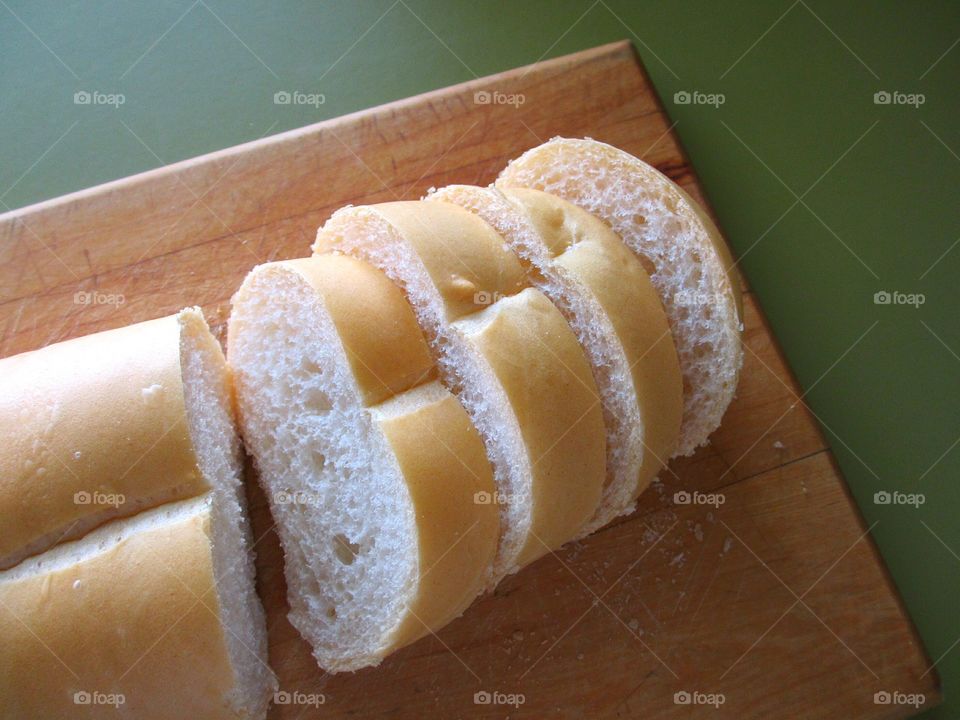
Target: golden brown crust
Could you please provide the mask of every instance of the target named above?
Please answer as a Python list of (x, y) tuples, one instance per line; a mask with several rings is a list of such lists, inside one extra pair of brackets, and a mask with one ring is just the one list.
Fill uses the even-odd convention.
[[(735, 391), (743, 357), (740, 336), (742, 329), (742, 306), (738, 278), (729, 252), (711, 218), (678, 186), (644, 161), (607, 144), (589, 139), (554, 138), (511, 161), (496, 180), (496, 187), (524, 186), (547, 190), (591, 211), (618, 232), (631, 249), (644, 261), (668, 315), (683, 374), (685, 407), (677, 455), (691, 455), (719, 425)], [(710, 348), (710, 363), (702, 362), (703, 348)], [(656, 224), (650, 225), (644, 212), (656, 215)]]
[[(630, 493), (631, 502), (644, 490), (676, 450), (683, 410), (682, 377), (668, 322), (658, 295), (642, 265), (608, 226), (577, 206), (541, 191), (517, 188), (504, 188), (504, 194), (520, 203), (554, 256), (554, 261), (585, 287), (598, 302), (610, 321), (629, 365), (643, 424), (644, 455), (637, 483)], [(610, 515), (597, 521), (610, 521)]]
[(347, 353), (355, 377), (363, 392), (366, 406), (373, 405), (434, 378), (436, 371), (427, 346), (413, 313), (402, 294), (383, 274), (365, 263), (347, 256), (329, 254), (279, 263), (295, 270), (322, 296)]
[(478, 301), (478, 293), (485, 293), (490, 300), (515, 294), (527, 286), (524, 270), (518, 258), (504, 246), (504, 242), (489, 225), (470, 213), (458, 208), (437, 203), (406, 201), (368, 206), (400, 232), (418, 255), (443, 299), (449, 321), (477, 312), (486, 301)]
[(75, 538), (114, 516), (127, 516), (164, 502), (195, 496), (210, 489), (199, 469), (186, 418), (180, 361), (180, 323), (175, 315), (52, 345), (42, 349), (0, 360), (0, 486), (0, 517), (18, 519), (3, 524), (0, 533), (0, 568), (10, 566), (25, 556), (40, 552), (62, 540)]
[(436, 631), (462, 613), (484, 588), (496, 553), (500, 524), (497, 506), (487, 500), (495, 493), (492, 471), (479, 436), (458, 401), (437, 383), (431, 398), (417, 399), (402, 415), (379, 418), (379, 424), (397, 457), (414, 505), (419, 543), (420, 584), (409, 605), (409, 611), (391, 639), (390, 651), (410, 643), (432, 631)]
[[(495, 505), (475, 501), (477, 493), (491, 497), (494, 491), (492, 472), (481, 441), (467, 415), (455, 398), (435, 378), (436, 370), (414, 314), (401, 291), (383, 273), (363, 261), (341, 255), (328, 254), (274, 264), (275, 271), (294, 272), (319, 294), (340, 338), (371, 417), (384, 434), (396, 458), (409, 491), (416, 519), (421, 580), (388, 642), (378, 653), (381, 657), (441, 627), (460, 614), (485, 587), (499, 539), (499, 514)], [(345, 658), (340, 661), (350, 669), (356, 669)]]
[[(181, 718), (237, 718), (223, 701), (235, 682), (220, 621), (209, 535), (211, 519), (208, 499), (199, 498), (180, 503), (186, 510), (175, 519), (129, 532), (123, 528), (174, 506), (141, 514), (137, 519), (111, 522), (81, 540), (58, 547), (54, 553), (88, 551), (80, 561), (51, 562), (50, 568), (24, 575), (20, 567), (0, 574), (0, 685), (4, 717), (33, 718), (117, 717), (114, 707), (104, 695), (123, 694), (123, 716), (155, 720)], [(107, 546), (98, 552), (96, 540)]]
[[(490, 364), (517, 417), (531, 468), (532, 532), (523, 540), (519, 561), (515, 558), (497, 571), (510, 572), (572, 539), (596, 509), (605, 477), (605, 434), (596, 387), (588, 364), (574, 334), (560, 313), (540, 292), (530, 288), (522, 264), (492, 227), (468, 211), (449, 203), (416, 201), (387, 203), (341, 210), (338, 215), (360, 221), (373, 215), (388, 223), (418, 257), (443, 300), (446, 322), (464, 326), (458, 330)], [(340, 236), (344, 226), (360, 233), (363, 223), (331, 222), (319, 231), (315, 249), (352, 252), (351, 239)], [(477, 321), (482, 313), (490, 321)]]
[(605, 435), (599, 398), (590, 368), (571, 330), (559, 312), (539, 290), (528, 288), (515, 298), (487, 311), (497, 313), (478, 330), (469, 332), (469, 337), (491, 366), (508, 397), (516, 415), (532, 466), (532, 524), (530, 533), (516, 561), (519, 568), (570, 541), (594, 513), (600, 499), (605, 476)]

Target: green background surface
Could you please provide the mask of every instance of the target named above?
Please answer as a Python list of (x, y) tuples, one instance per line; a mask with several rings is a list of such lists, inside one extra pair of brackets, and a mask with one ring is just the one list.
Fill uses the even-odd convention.
[[(0, 212), (144, 170), (409, 95), (620, 39), (634, 40), (725, 230), (824, 429), (928, 649), (942, 676), (947, 702), (925, 718), (960, 718), (960, 592), (960, 490), (955, 483), (960, 469), (960, 333), (958, 291), (960, 224), (960, 4), (785, 1), (732, 3), (518, 2), (415, 0), (345, 3), (258, 3), (221, 0), (81, 3), (1, 1), (0, 9)], [(273, 105), (273, 92), (294, 88), (326, 95), (318, 108)], [(926, 502), (919, 508), (874, 504), (875, 491), (923, 492)], [(882, 290), (924, 294), (923, 306), (876, 305), (873, 294)], [(674, 93), (682, 90), (724, 94), (721, 107), (674, 104)], [(124, 93), (120, 107), (75, 105), (74, 92)], [(874, 92), (923, 93), (923, 105), (875, 105)]]

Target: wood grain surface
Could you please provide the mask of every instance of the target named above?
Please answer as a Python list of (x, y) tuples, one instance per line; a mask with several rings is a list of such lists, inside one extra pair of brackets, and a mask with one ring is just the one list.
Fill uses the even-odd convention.
[[(662, 482), (643, 496), (638, 512), (536, 563), (507, 581), (448, 627), (387, 659), (380, 667), (338, 676), (323, 675), (287, 619), (281, 553), (264, 498), (252, 480), (249, 491), (258, 552), (258, 585), (268, 611), (271, 661), (291, 702), (273, 707), (270, 718), (354, 717), (669, 718), (897, 718), (916, 712), (909, 704), (875, 702), (875, 693), (922, 693), (925, 708), (939, 702), (939, 683), (841, 476), (751, 292), (745, 295), (745, 366), (738, 394), (710, 445), (661, 474)], [(510, 158), (555, 135), (596, 137), (645, 158), (704, 203), (696, 178), (629, 43), (617, 43), (291, 131), (0, 216), (0, 355), (14, 354), (56, 341), (174, 312), (185, 305), (201, 305), (221, 338), (231, 295), (256, 263), (307, 255), (316, 229), (340, 205), (420, 198), (431, 185), (490, 182)], [(523, 95), (520, 105), (476, 102), (480, 91)], [(685, 505), (681, 492), (706, 494)]]

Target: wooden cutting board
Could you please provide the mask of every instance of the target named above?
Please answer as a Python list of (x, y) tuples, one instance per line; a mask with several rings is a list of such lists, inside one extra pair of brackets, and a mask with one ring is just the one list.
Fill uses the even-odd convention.
[[(271, 718), (349, 717), (684, 718), (697, 715), (738, 718), (896, 718), (914, 713), (912, 705), (875, 703), (875, 693), (923, 694), (926, 708), (940, 701), (939, 682), (833, 460), (751, 292), (745, 294), (745, 365), (737, 397), (708, 448), (671, 465), (634, 514), (542, 560), (507, 581), (445, 629), (388, 658), (380, 667), (340, 676), (323, 675), (287, 619), (281, 553), (264, 499), (253, 481), (249, 490), (258, 552), (259, 588), (268, 612), (271, 661), (291, 702), (273, 707)], [(491, 182), (509, 158), (555, 135), (592, 136), (642, 156), (703, 202), (697, 180), (630, 45), (623, 42), (519, 69), (249, 143), (0, 216), (0, 355), (13, 354), (64, 339), (171, 313), (185, 305), (201, 304), (221, 337), (231, 295), (255, 263), (307, 255), (317, 227), (340, 205), (420, 198), (431, 185)], [(679, 491), (699, 492), (698, 503), (683, 504)], [(519, 93), (523, 103), (500, 102)]]

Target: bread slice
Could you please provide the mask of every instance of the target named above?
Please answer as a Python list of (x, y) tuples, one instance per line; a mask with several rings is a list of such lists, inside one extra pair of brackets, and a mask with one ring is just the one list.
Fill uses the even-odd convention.
[(487, 583), (500, 534), (497, 507), (481, 501), (494, 493), (492, 472), (479, 437), (457, 400), (436, 379), (436, 370), (412, 311), (398, 288), (372, 266), (348, 257), (329, 255), (259, 266), (250, 273), (235, 296), (229, 326), (228, 357), (235, 374), (241, 429), (261, 475), (284, 549), (291, 622), (311, 644), (319, 666), (334, 673), (378, 664), (385, 655), (439, 628), (462, 613)]
[(229, 383), (221, 350), (209, 331), (199, 309), (187, 309), (176, 315), (82, 337), (0, 360), (0, 516), (17, 520), (0, 525), (0, 568), (7, 568), (60, 542), (76, 539), (101, 523), (170, 501), (195, 496), (220, 485), (229, 485), (231, 494), (239, 491), (242, 468), (239, 443), (233, 430)]
[(499, 188), (524, 187), (547, 191), (577, 205), (605, 221), (644, 262), (666, 311), (680, 361), (684, 385), (684, 409), (678, 455), (690, 455), (717, 428), (735, 392), (742, 360), (742, 312), (739, 285), (728, 248), (710, 218), (683, 190), (655, 169), (624, 151), (594, 140), (556, 138), (513, 159), (495, 182)]
[(178, 720), (184, 717), (213, 719), (264, 718), (276, 681), (266, 662), (266, 636), (262, 612), (251, 585), (237, 568), (247, 564), (248, 553), (229, 530), (236, 527), (237, 517), (211, 493), (106, 523), (80, 539), (58, 545), (0, 573), (0, 690), (5, 718), (129, 717)]
[(455, 185), (432, 192), (428, 200), (452, 202), (476, 214), (495, 229), (528, 268), (531, 282), (553, 302), (570, 324), (589, 362), (602, 401), (606, 431), (606, 479), (600, 506), (581, 532), (586, 535), (632, 509), (637, 498), (676, 450), (682, 410), (682, 384), (677, 357), (661, 302), (640, 262), (605, 224), (571, 203), (539, 191)]
[(597, 390), (589, 366), (567, 322), (543, 294), (529, 286), (519, 260), (489, 226), (470, 213), (449, 203), (398, 202), (341, 209), (319, 230), (314, 252), (334, 250), (364, 259), (378, 267), (404, 290), (425, 332), (445, 384), (454, 391), (481, 435), (493, 466), (501, 517), (501, 536), (491, 584), (576, 536), (596, 510), (604, 481), (605, 435)]
[[(98, 635), (77, 628), (76, 637), (57, 638), (69, 650), (104, 656), (102, 680), (126, 657), (116, 646), (126, 644), (125, 633), (149, 631), (151, 620), (143, 628), (132, 620), (147, 613), (163, 613), (177, 575), (154, 565), (151, 552), (123, 552), (126, 564), (113, 571), (106, 560), (91, 560), (113, 536), (131, 539), (124, 547), (150, 548), (138, 535), (154, 521), (141, 518), (145, 508), (167, 508), (167, 502), (196, 497), (210, 540), (203, 551), (182, 561), (206, 563), (210, 568), (208, 587), (216, 577), (213, 610), (218, 623), (229, 630), (209, 652), (220, 652), (231, 676), (229, 686), (209, 688), (223, 697), (198, 699), (223, 704), (254, 717), (263, 717), (276, 681), (267, 664), (265, 617), (255, 591), (252, 544), (242, 480), (242, 454), (234, 422), (231, 384), (222, 351), (197, 307), (171, 316), (62, 343), (0, 361), (0, 431), (4, 448), (0, 456), (0, 514), (14, 521), (3, 523), (0, 537), (5, 567), (2, 588), (50, 586), (50, 564), (97, 588), (86, 608), (89, 613), (110, 594), (115, 583), (130, 582), (132, 591), (117, 587), (117, 604), (108, 612), (83, 616), (70, 604), (79, 594), (63, 593), (49, 609), (36, 608), (37, 628), (52, 622), (69, 636), (70, 623), (49, 620), (55, 613), (96, 628)], [(191, 708), (189, 696), (165, 697), (181, 673), (160, 662), (151, 683), (153, 701)], [(170, 664), (191, 652), (203, 653), (209, 637), (200, 634), (191, 648), (186, 634), (171, 651)], [(156, 595), (139, 597), (133, 590), (139, 582), (128, 577), (141, 569), (158, 582)], [(220, 668), (193, 667), (194, 683), (219, 681)], [(120, 599), (135, 601), (129, 611), (119, 608)], [(15, 650), (11, 662), (23, 662)]]

